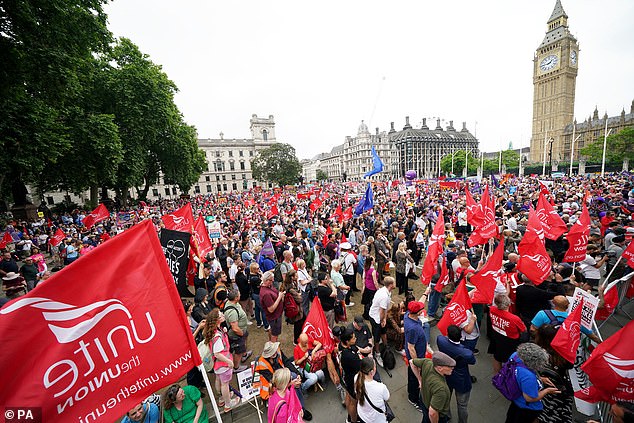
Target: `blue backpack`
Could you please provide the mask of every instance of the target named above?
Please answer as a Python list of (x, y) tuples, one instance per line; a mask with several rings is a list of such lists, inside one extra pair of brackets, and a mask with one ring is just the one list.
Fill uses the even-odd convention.
[(504, 363), (501, 369), (497, 374), (493, 376), (492, 381), (493, 386), (500, 391), (501, 394), (507, 399), (511, 401), (518, 399), (522, 396), (522, 392), (517, 381), (517, 367), (527, 367), (522, 364), (524, 363), (519, 363), (510, 358), (506, 363)]

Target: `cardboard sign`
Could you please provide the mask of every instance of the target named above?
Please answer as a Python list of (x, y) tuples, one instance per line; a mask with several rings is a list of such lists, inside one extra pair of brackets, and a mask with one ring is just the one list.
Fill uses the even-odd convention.
[(585, 300), (582, 312), (581, 322), (582, 327), (592, 331), (593, 329), (592, 323), (593, 323), (599, 303), (599, 299), (591, 294), (577, 287), (576, 286), (573, 297), (567, 313), (571, 313), (574, 308), (580, 303), (582, 298)]
[(209, 235), (211, 239), (220, 239), (221, 237), (221, 226), (220, 221), (215, 220), (217, 221), (212, 222), (209, 225)]
[(399, 192), (397, 191), (391, 191), (390, 196), (391, 200), (394, 201), (398, 201), (399, 197)]
[(242, 400), (246, 401), (254, 397), (259, 394), (259, 390), (253, 387), (253, 375), (252, 370), (253, 369), (249, 368), (241, 372), (237, 373), (237, 380), (239, 385), (240, 395), (242, 396)]

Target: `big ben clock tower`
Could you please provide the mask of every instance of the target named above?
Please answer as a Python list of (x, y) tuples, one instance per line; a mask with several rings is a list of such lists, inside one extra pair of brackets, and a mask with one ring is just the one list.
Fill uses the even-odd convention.
[(556, 0), (554, 9), (547, 23), (547, 31), (544, 39), (536, 51), (534, 58), (533, 82), (534, 86), (531, 149), (531, 162), (542, 162), (544, 158), (544, 147), (546, 151), (546, 161), (555, 164), (563, 160), (568, 160), (570, 152), (563, 149), (563, 130), (566, 125), (573, 123), (574, 115), (575, 85), (578, 67), (579, 53), (578, 42), (570, 32), (568, 26), (567, 17), (560, 0)]

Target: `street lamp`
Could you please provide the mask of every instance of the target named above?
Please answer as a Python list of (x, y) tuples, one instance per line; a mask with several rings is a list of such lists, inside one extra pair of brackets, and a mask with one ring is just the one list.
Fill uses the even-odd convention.
[(546, 174), (546, 149), (547, 139), (548, 141), (547, 135), (548, 131), (546, 131), (544, 140), (543, 149), (543, 165), (542, 176), (545, 176)]
[(573, 136), (571, 145), (571, 149), (570, 166), (569, 176), (572, 176), (573, 172), (573, 168), (574, 150), (574, 145), (577, 140), (581, 137), (581, 134), (576, 137), (574, 137), (574, 128), (573, 131)]
[(607, 120), (607, 116), (606, 118), (604, 136), (603, 152), (602, 159), (601, 177), (604, 177), (605, 167), (606, 150), (607, 140), (608, 135), (612, 132), (612, 127), (608, 132), (607, 124), (608, 124)]
[(554, 140), (555, 139), (551, 137), (548, 141), (549, 145), (549, 172), (552, 176), (552, 151)]

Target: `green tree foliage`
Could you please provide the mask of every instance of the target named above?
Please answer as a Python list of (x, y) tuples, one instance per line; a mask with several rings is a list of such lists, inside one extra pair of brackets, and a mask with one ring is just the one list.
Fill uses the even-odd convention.
[(177, 87), (162, 70), (160, 66), (156, 65), (129, 40), (123, 37), (115, 46), (106, 71), (106, 84), (108, 95), (104, 97), (104, 109), (114, 115), (122, 142), (124, 159), (118, 168), (113, 187), (120, 195), (130, 188), (135, 187), (140, 198), (145, 198), (150, 186), (158, 181), (160, 172), (164, 174), (165, 182), (178, 185), (182, 191), (187, 192), (203, 171), (205, 164), (204, 153), (198, 148), (195, 129), (185, 123), (182, 115), (174, 103), (174, 97)]
[[(634, 161), (634, 127), (628, 127), (615, 134), (612, 134), (607, 137), (606, 150), (606, 162), (616, 164), (623, 162), (625, 160)], [(603, 155), (603, 148), (604, 140), (601, 136), (601, 138), (581, 149), (581, 154), (588, 157), (591, 162), (601, 162)]]
[(328, 175), (325, 171), (321, 169), (317, 169), (316, 174), (317, 181), (324, 181), (328, 179)]
[[(69, 129), (83, 116), (83, 111), (77, 107), (81, 98), (83, 85), (91, 71), (94, 55), (106, 52), (112, 37), (106, 27), (106, 16), (102, 8), (106, 0), (55, 0), (21, 1), (2, 2), (0, 9), (0, 111), (0, 169), (4, 169), (0, 177), (0, 195), (4, 198), (11, 197), (7, 186), (11, 183), (16, 203), (24, 203), (24, 183), (40, 180), (43, 173), (49, 172), (67, 154), (72, 150), (77, 132)], [(113, 127), (102, 126), (106, 134), (100, 134), (99, 138), (108, 138)], [(97, 117), (102, 123), (104, 118)]]
[[(502, 153), (502, 163), (507, 169), (512, 168), (517, 168), (519, 161), (519, 153), (512, 150), (504, 150)], [(461, 176), (463, 175), (465, 151), (461, 150), (454, 153), (454, 175)], [(499, 157), (495, 159), (486, 159), (483, 161), (484, 169), (484, 175), (487, 175), (491, 173), (497, 173), (499, 169)], [(480, 156), (475, 156), (469, 151), (468, 161), (469, 175), (475, 175), (481, 164)], [(451, 173), (451, 154), (444, 156), (441, 160), (441, 169), (444, 173), (449, 174)]]
[(253, 177), (258, 180), (272, 182), (280, 186), (297, 183), (301, 172), (301, 165), (296, 156), (295, 150), (291, 145), (282, 143), (277, 143), (261, 151), (251, 162)]

